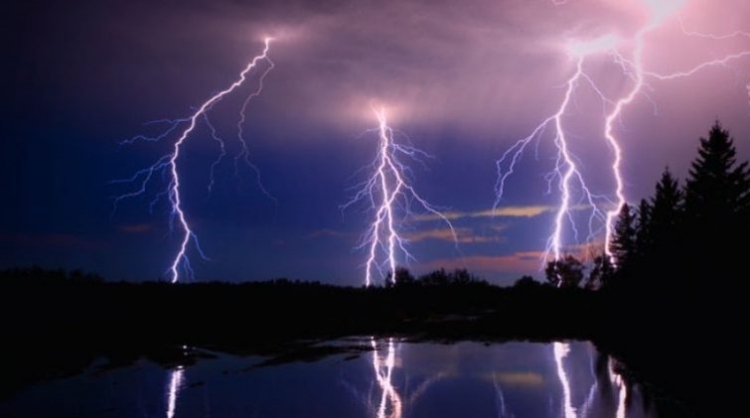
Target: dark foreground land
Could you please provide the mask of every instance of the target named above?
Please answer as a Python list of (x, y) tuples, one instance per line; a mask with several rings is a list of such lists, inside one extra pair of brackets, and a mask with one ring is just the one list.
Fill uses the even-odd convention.
[(741, 387), (729, 382), (743, 375), (744, 359), (740, 354), (745, 318), (736, 304), (682, 297), (670, 300), (633, 294), (585, 290), (580, 288), (560, 289), (527, 281), (506, 289), (463, 275), (449, 275), (442, 280), (413, 282), (390, 287), (353, 288), (284, 280), (247, 284), (202, 283), (173, 285), (166, 283), (108, 283), (89, 276), (37, 271), (7, 272), (0, 282), (0, 309), (3, 320), (3, 348), (1, 362), (0, 396), (6, 396), (36, 381), (78, 373), (100, 355), (108, 356), (110, 367), (129, 364), (142, 355), (167, 366), (196, 360), (184, 356), (180, 347), (186, 345), (239, 354), (262, 354), (272, 356), (272, 361), (283, 361), (328, 354), (330, 349), (310, 349), (310, 343), (352, 335), (396, 336), (434, 341), (587, 340), (623, 361), (637, 378), (651, 387), (655, 401), (665, 400), (664, 416), (721, 416), (720, 412), (741, 404)]

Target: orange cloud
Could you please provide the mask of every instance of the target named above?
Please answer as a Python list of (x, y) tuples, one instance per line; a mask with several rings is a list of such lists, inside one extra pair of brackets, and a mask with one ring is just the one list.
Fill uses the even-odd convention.
[[(535, 217), (547, 212), (551, 212), (557, 208), (550, 206), (540, 206), (510, 206), (472, 212), (461, 212), (455, 211), (442, 213), (443, 217), (449, 220), (454, 220), (466, 218), (501, 217), (515, 217), (530, 218)], [(442, 220), (441, 216), (431, 213), (414, 217), (415, 221), (429, 221)]]
[(152, 225), (148, 223), (141, 223), (137, 224), (124, 225), (120, 226), (117, 228), (122, 232), (129, 234), (144, 234), (152, 230)]
[(456, 228), (452, 231), (449, 227), (442, 229), (438, 229), (416, 232), (408, 234), (405, 237), (408, 241), (415, 242), (431, 239), (446, 241), (455, 241), (461, 244), (483, 243), (490, 242), (499, 242), (503, 239), (498, 236), (483, 236), (473, 234), (472, 230), (468, 228)]
[(544, 385), (545, 379), (541, 374), (533, 372), (502, 372), (489, 375), (489, 380), (497, 381), (505, 385), (514, 386), (526, 386), (535, 387)]
[(308, 239), (313, 239), (323, 237), (345, 238), (349, 238), (351, 234), (348, 234), (334, 230), (330, 229), (323, 229), (312, 232), (304, 237)]
[(526, 252), (519, 252), (508, 255), (496, 256), (472, 256), (450, 259), (435, 260), (427, 263), (420, 264), (420, 266), (429, 270), (436, 270), (442, 268), (449, 270), (460, 269), (467, 269), (474, 272), (491, 273), (519, 273), (531, 271), (539, 269), (542, 264), (544, 253), (540, 251), (530, 251)]

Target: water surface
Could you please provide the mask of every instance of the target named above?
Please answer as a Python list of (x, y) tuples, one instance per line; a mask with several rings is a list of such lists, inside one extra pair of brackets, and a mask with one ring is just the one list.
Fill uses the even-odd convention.
[(547, 343), (513, 342), (487, 345), (473, 342), (447, 344), (403, 342), (393, 338), (380, 339), (360, 338), (336, 343), (359, 346), (363, 351), (333, 355), (314, 361), (264, 365), (264, 358), (220, 354), (216, 359), (199, 361), (196, 365), (167, 368), (146, 361), (124, 368), (108, 371), (92, 369), (79, 376), (40, 383), (0, 403), (0, 417), (154, 417), (177, 418), (202, 417), (241, 417), (284, 418), (294, 417), (403, 418), (442, 417), (529, 417), (594, 418), (598, 417), (635, 418), (656, 417), (640, 386), (625, 383), (615, 362), (599, 354), (588, 342), (565, 342)]

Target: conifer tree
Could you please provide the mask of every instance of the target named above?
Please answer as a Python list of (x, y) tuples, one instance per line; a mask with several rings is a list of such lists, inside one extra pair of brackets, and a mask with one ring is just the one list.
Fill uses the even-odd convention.
[(729, 134), (717, 121), (710, 130), (708, 138), (701, 138), (697, 158), (692, 162), (685, 188), (686, 241), (691, 262), (695, 271), (705, 276), (711, 275), (726, 276), (734, 274), (746, 249), (735, 244), (736, 237), (743, 237), (750, 233), (750, 172), (747, 161), (737, 164), (736, 150)]
[(627, 203), (622, 206), (615, 224), (611, 247), (611, 251), (614, 259), (614, 263), (619, 271), (628, 270), (632, 267), (631, 263), (636, 251), (636, 214), (632, 211), (630, 206)]

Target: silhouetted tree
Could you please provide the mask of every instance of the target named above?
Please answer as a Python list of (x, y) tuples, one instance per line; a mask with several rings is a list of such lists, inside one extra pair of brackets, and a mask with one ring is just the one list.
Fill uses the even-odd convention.
[[(677, 179), (674, 178), (668, 168), (665, 168), (660, 179), (655, 186), (655, 195), (651, 200), (648, 224), (644, 225), (648, 232), (648, 240), (647, 245), (644, 249), (644, 272), (650, 272), (647, 285), (661, 291), (674, 291), (675, 280), (682, 276), (679, 266), (675, 261), (679, 258), (684, 248), (684, 242), (680, 239), (683, 231), (682, 226), (684, 196)], [(645, 276), (640, 280), (646, 280)]]
[(634, 268), (638, 268), (642, 263), (651, 247), (651, 236), (649, 228), (650, 227), (652, 207), (647, 199), (642, 199), (639, 204), (637, 215), (637, 223), (635, 241), (635, 254), (631, 261)]
[(404, 286), (412, 284), (415, 282), (415, 278), (407, 268), (403, 267), (396, 267), (395, 274), (389, 273), (385, 281), (386, 287), (390, 287), (396, 285)]
[(747, 160), (739, 165), (736, 160), (736, 151), (732, 139), (727, 131), (723, 129), (718, 121), (710, 129), (708, 139), (701, 137), (697, 158), (692, 162), (685, 188), (685, 213), (689, 234), (686, 238), (690, 252), (691, 268), (703, 275), (729, 275), (740, 266), (738, 260), (742, 259), (745, 249), (734, 244), (733, 237), (745, 235), (750, 232), (750, 174)]
[(449, 281), (448, 274), (443, 267), (441, 269), (433, 271), (427, 274), (420, 277), (420, 284), (430, 286), (442, 286), (447, 285)]
[(728, 132), (720, 127), (718, 120), (710, 130), (708, 139), (700, 138), (700, 145), (697, 158), (692, 162), (689, 177), (686, 183), (686, 209), (692, 221), (701, 221), (711, 224), (737, 220), (736, 215), (746, 213), (750, 208), (750, 174), (747, 161), (737, 165), (736, 158), (736, 151)]
[(631, 267), (632, 259), (635, 255), (636, 251), (636, 215), (631, 208), (626, 202), (622, 207), (618, 215), (614, 228), (614, 232), (611, 245), (611, 251), (617, 268), (621, 270), (627, 270)]
[(658, 250), (674, 244), (675, 234), (681, 222), (684, 199), (684, 196), (677, 180), (672, 175), (668, 168), (665, 168), (659, 181), (656, 185), (655, 191), (655, 195), (651, 202), (651, 207), (649, 231), (650, 231), (652, 243)]
[(609, 256), (603, 253), (594, 257), (591, 271), (588, 276), (584, 287), (587, 289), (594, 290), (606, 286), (614, 276), (615, 268)]
[(525, 275), (515, 281), (513, 287), (518, 288), (534, 288), (540, 286), (540, 283), (536, 281), (533, 277), (528, 275)]
[(564, 257), (554, 260), (548, 262), (545, 271), (546, 280), (555, 287), (562, 287), (566, 288), (579, 286), (584, 277), (584, 273), (585, 267), (582, 262), (571, 255), (565, 255)]

